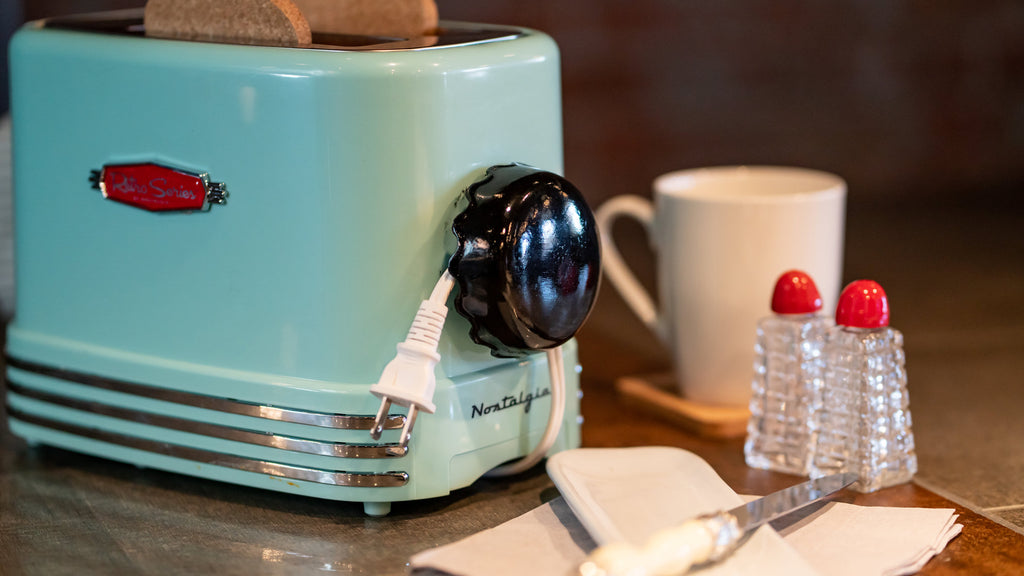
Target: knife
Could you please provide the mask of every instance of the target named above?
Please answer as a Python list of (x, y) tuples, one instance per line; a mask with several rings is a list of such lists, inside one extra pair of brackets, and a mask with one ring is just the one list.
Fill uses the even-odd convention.
[(857, 474), (841, 473), (810, 480), (757, 499), (733, 509), (700, 516), (682, 524), (656, 532), (642, 548), (624, 541), (599, 547), (579, 567), (579, 576), (667, 576), (685, 573), (692, 565), (717, 562), (732, 552), (754, 528), (779, 518), (820, 500), (848, 486), (857, 480)]

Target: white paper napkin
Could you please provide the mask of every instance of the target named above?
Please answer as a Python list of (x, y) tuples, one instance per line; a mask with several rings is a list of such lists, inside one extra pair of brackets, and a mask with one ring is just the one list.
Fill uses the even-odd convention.
[(817, 513), (781, 531), (785, 541), (822, 574), (833, 576), (855, 576), (876, 574), (890, 576), (898, 576), (916, 573), (953, 538), (961, 532), (963, 526), (956, 523), (957, 516), (952, 509), (876, 507), (863, 507), (845, 503), (830, 503)]
[[(570, 575), (597, 544), (621, 538), (641, 542), (647, 535), (683, 518), (738, 505), (743, 501), (697, 456), (675, 448), (583, 449), (568, 452), (548, 468), (563, 494), (576, 490), (569, 500), (590, 508), (578, 515), (587, 519), (582, 523), (561, 497), (500, 526), (459, 541), (415, 555), (410, 562), (411, 569), (430, 569), (459, 576)], [(768, 526), (760, 528), (730, 559), (701, 572), (709, 576), (755, 574), (764, 575), (893, 575), (914, 573), (961, 531), (952, 509), (929, 509), (862, 507), (837, 503), (826, 506), (782, 531), (785, 538)]]

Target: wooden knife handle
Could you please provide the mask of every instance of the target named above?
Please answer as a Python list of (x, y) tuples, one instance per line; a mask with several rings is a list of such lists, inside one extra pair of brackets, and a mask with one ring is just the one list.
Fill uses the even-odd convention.
[(590, 554), (579, 570), (580, 576), (672, 576), (685, 573), (694, 565), (721, 559), (738, 544), (743, 534), (734, 516), (725, 511), (699, 517), (679, 525), (664, 529), (654, 534), (642, 548), (623, 542), (602, 546)]

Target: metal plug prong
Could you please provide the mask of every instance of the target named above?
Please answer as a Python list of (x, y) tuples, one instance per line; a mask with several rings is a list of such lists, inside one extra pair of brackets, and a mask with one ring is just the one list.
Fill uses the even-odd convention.
[(411, 438), (411, 432), (415, 422), (418, 412), (418, 408), (414, 405), (409, 407), (407, 415), (400, 434), (400, 438), (397, 446), (389, 446), (385, 451), (392, 456), (404, 456), (407, 452), (407, 448)]
[(378, 412), (375, 417), (370, 433), (372, 439), (376, 440), (380, 440), (392, 403), (389, 397), (383, 397)]

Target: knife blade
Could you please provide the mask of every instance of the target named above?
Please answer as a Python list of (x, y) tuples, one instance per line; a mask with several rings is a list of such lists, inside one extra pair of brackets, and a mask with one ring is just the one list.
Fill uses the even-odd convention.
[(767, 495), (730, 510), (704, 515), (655, 533), (642, 548), (625, 542), (600, 546), (579, 567), (579, 576), (666, 576), (686, 573), (693, 565), (717, 562), (737, 548), (747, 534), (755, 528), (796, 511), (822, 499), (854, 483), (857, 479), (857, 474), (841, 473), (810, 480)]

